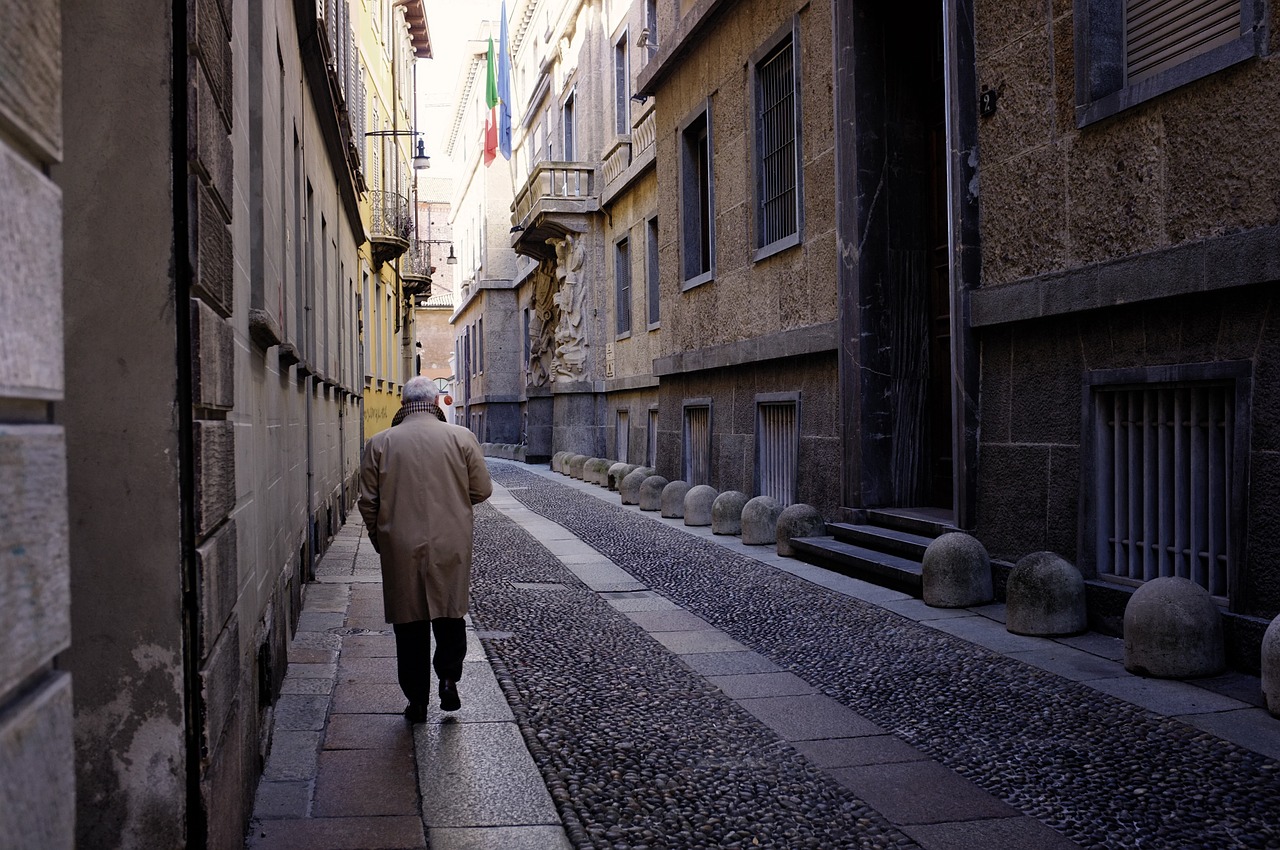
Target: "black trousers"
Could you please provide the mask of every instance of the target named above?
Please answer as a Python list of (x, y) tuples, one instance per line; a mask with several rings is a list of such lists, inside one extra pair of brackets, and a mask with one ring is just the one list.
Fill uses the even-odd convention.
[[(425, 706), (430, 702), (430, 676), (428, 664), (432, 664), (438, 678), (456, 681), (461, 678), (466, 650), (465, 619), (461, 618), (436, 618), (429, 621), (425, 620), (393, 624), (397, 650), (397, 668), (399, 684), (410, 704)], [(437, 644), (434, 659), (431, 659), (431, 635), (433, 631)]]

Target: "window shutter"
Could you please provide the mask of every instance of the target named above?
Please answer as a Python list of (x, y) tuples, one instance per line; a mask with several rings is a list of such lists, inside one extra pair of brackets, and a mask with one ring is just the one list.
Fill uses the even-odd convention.
[(1129, 85), (1240, 38), (1241, 0), (1126, 0), (1126, 72)]

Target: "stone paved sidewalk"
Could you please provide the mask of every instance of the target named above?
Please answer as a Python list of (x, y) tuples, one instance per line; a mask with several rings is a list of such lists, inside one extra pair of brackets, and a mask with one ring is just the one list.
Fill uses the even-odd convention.
[(317, 580), (305, 587), (303, 612), (289, 651), (290, 664), (275, 711), (272, 747), (258, 791), (247, 846), (252, 850), (389, 850), (430, 847), (439, 850), (554, 850), (569, 846), (549, 796), (531, 760), (474, 630), (468, 626), (468, 653), (460, 689), (464, 708), (448, 715), (432, 704), (426, 724), (411, 726), (401, 714), (406, 704), (396, 680), (394, 636), (383, 618), (381, 577), (377, 559), (355, 516), (337, 536), (317, 568)]

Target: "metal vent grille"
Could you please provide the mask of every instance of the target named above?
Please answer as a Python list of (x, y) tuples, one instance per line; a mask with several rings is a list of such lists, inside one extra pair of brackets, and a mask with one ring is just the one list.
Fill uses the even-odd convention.
[(1239, 38), (1241, 23), (1241, 0), (1127, 0), (1125, 22), (1126, 67), (1128, 82), (1132, 84)]
[(1186, 577), (1218, 597), (1227, 597), (1234, 556), (1230, 540), (1235, 434), (1235, 392), (1233, 383), (1189, 386), (1154, 385), (1145, 388), (1098, 391), (1095, 396), (1095, 420), (1097, 452), (1097, 558), (1099, 573), (1142, 582), (1164, 576)]
[(709, 406), (685, 407), (684, 416), (684, 443), (683, 472), (684, 480), (692, 485), (710, 484), (710, 461), (711, 445), (710, 412)]
[(794, 504), (796, 499), (798, 448), (798, 425), (797, 406), (795, 402), (762, 403), (757, 406), (757, 489), (759, 494), (772, 497), (784, 506)]

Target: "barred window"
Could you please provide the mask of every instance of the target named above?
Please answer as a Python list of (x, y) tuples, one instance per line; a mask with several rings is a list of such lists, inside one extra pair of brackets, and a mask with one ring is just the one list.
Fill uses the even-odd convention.
[(797, 125), (793, 37), (789, 34), (755, 64), (755, 93), (758, 116), (756, 130), (757, 224), (756, 247), (767, 252), (795, 243), (799, 228), (799, 195)]
[[(1238, 506), (1243, 503), (1244, 474), (1239, 467), (1247, 418), (1237, 404), (1246, 393), (1233, 378), (1188, 374), (1186, 367), (1162, 367), (1168, 379), (1094, 388), (1091, 396), (1093, 475), (1093, 555), (1099, 575), (1135, 583), (1171, 575), (1187, 578), (1221, 599), (1228, 599), (1236, 565)], [(1232, 364), (1212, 364), (1219, 373), (1232, 370)]]
[(766, 401), (757, 399), (755, 489), (759, 495), (770, 496), (785, 506), (796, 502), (799, 436), (798, 425), (798, 403), (796, 399)]
[(660, 298), (658, 256), (658, 226), (657, 217), (648, 220), (646, 224), (646, 287), (647, 291), (648, 325), (650, 329), (658, 325), (660, 320)]
[(628, 462), (630, 434), (629, 415), (628, 410), (617, 410), (616, 415), (615, 442), (615, 456), (619, 462), (624, 463)]
[(683, 479), (691, 485), (708, 484), (710, 479), (711, 431), (709, 402), (686, 404), (684, 411), (683, 458), (682, 469)]
[(631, 303), (631, 274), (629, 244), (629, 240), (625, 238), (616, 242), (615, 256), (616, 331), (617, 335), (621, 336), (630, 334), (632, 330)]
[(653, 467), (656, 462), (658, 427), (658, 417), (659, 411), (656, 409), (649, 409), (646, 438), (646, 448), (645, 465)]
[(712, 154), (709, 109), (704, 109), (685, 125), (682, 131), (682, 152), (680, 170), (682, 252), (685, 289), (712, 280), (714, 263), (714, 195), (712, 183)]

